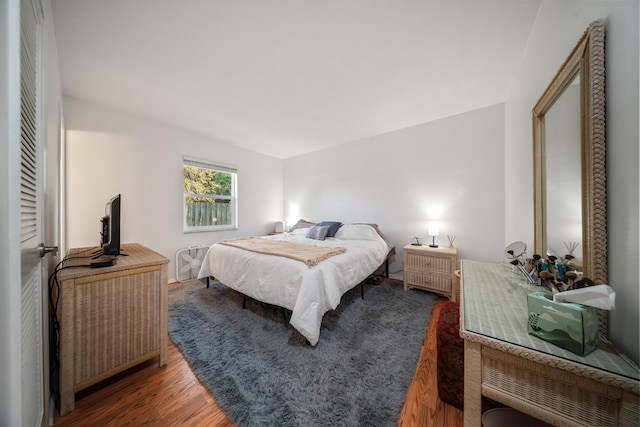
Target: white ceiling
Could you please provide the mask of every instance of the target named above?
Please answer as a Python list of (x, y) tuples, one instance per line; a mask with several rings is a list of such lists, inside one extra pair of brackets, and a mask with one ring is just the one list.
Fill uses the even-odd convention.
[(505, 101), (525, 47), (541, 1), (485, 0), (262, 0), (52, 0), (64, 95), (84, 99), (190, 129), (208, 137), (280, 158), (285, 158), (416, 125)]

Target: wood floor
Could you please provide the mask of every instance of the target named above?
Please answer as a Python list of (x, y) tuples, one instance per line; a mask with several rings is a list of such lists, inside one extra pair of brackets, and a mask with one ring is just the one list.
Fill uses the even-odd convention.
[[(62, 418), (56, 413), (54, 426), (136, 426), (149, 425), (172, 426), (235, 426), (234, 422), (229, 421), (224, 413), (217, 405), (212, 395), (197, 379), (178, 349), (170, 341), (167, 366), (157, 368), (157, 358), (149, 361), (76, 394), (76, 409)], [(436, 379), (436, 322), (441, 306), (446, 300), (439, 297), (433, 310), (414, 377), (409, 387), (397, 425), (399, 427), (439, 426), (454, 427), (463, 426), (462, 411), (442, 402), (438, 397)]]

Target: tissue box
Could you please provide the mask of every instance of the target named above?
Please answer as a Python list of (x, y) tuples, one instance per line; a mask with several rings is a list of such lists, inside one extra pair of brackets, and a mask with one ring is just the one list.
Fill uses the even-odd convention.
[(595, 349), (598, 343), (598, 314), (595, 308), (573, 303), (565, 303), (555, 302), (545, 298), (545, 292), (535, 292), (527, 295), (528, 315), (528, 330), (529, 334), (537, 337), (582, 356), (586, 355)]

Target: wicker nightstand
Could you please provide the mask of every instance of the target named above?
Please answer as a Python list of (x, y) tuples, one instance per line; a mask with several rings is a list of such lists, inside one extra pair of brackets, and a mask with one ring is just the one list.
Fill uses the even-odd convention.
[(455, 276), (455, 271), (457, 267), (457, 248), (441, 247), (434, 248), (427, 245), (417, 246), (409, 244), (403, 247), (404, 279), (404, 289), (417, 288), (427, 290), (445, 296), (451, 300), (456, 302), (456, 294), (457, 280)]

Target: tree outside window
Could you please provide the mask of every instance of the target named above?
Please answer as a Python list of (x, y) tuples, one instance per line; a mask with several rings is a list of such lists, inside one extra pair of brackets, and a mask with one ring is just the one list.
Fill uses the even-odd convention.
[(183, 167), (184, 232), (191, 232), (237, 229), (237, 208), (236, 187), (237, 173), (235, 168), (218, 165), (206, 161), (184, 158)]

